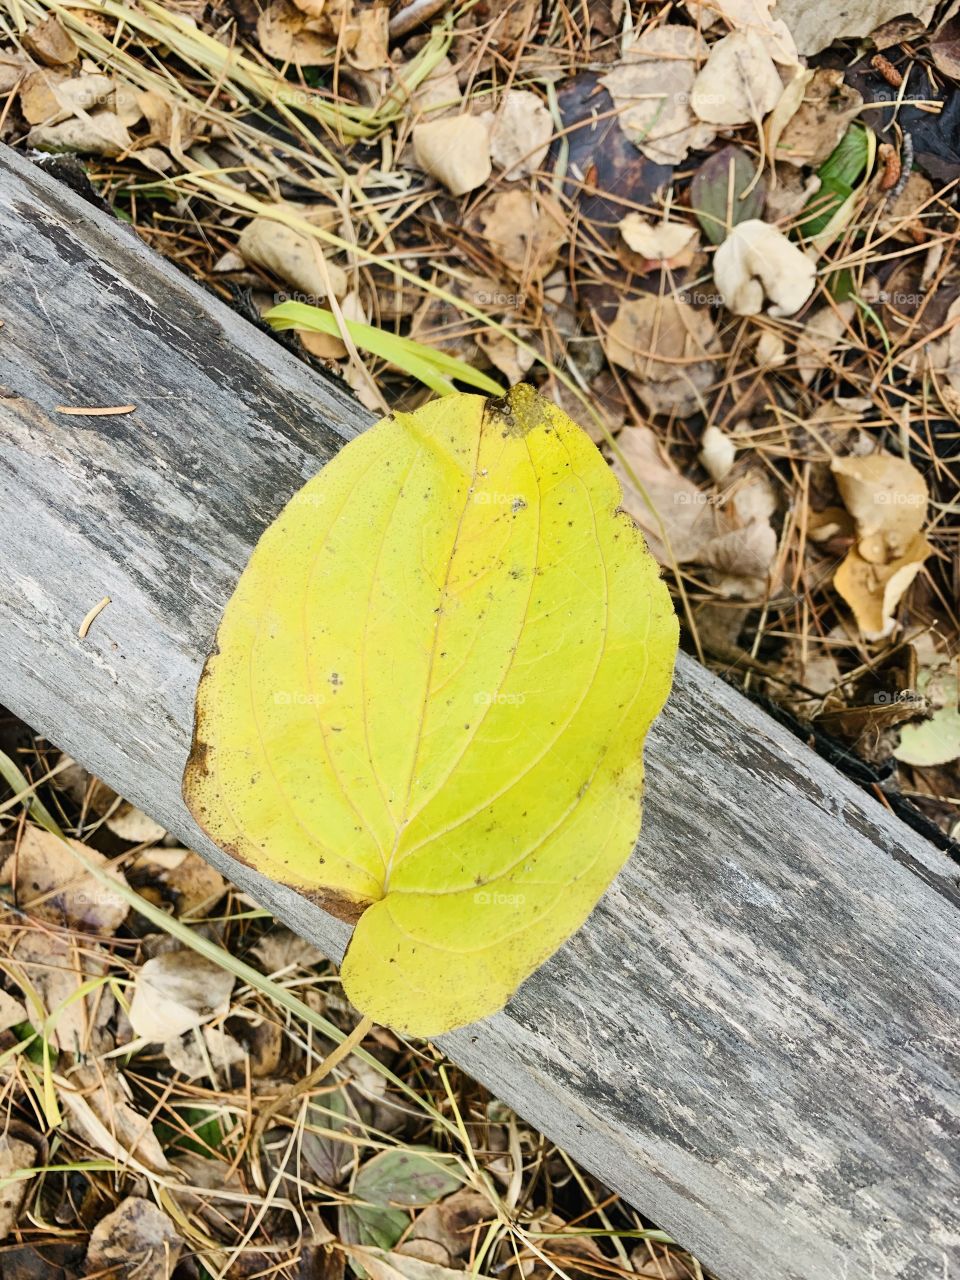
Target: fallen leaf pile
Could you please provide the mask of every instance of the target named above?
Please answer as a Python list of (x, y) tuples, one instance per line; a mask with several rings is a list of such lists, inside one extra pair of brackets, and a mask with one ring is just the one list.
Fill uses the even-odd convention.
[[(4, 1113), (0, 1144), (0, 1232), (4, 1280), (25, 1280), (55, 1270), (60, 1280), (91, 1276), (161, 1280), (215, 1273), (237, 1280), (268, 1273), (337, 1280), (364, 1273), (378, 1280), (453, 1280), (467, 1273), (528, 1280), (523, 1251), (533, 1242), (551, 1267), (566, 1265), (568, 1223), (603, 1211), (617, 1222), (639, 1220), (585, 1174), (564, 1218), (551, 1213), (553, 1184), (571, 1174), (567, 1158), (423, 1043), (411, 1048), (380, 1027), (337, 1067), (304, 1090), (302, 1083), (357, 1020), (329, 963), (232, 887), (195, 853), (174, 844), (159, 825), (68, 758), (35, 741), (18, 752), (19, 765), (39, 780), (36, 797), (72, 835), (68, 840), (34, 823), (5, 781), (0, 812), (0, 1053)], [(643, 1242), (633, 1249), (638, 1267), (691, 1271), (694, 1263), (673, 1246)], [(620, 1227), (585, 1240), (584, 1260), (598, 1273), (615, 1264)], [(140, 913), (140, 902), (169, 918), (169, 930)], [(481, 1273), (473, 1264), (482, 1246), (488, 1262)], [(9, 778), (9, 757), (0, 753), (0, 774)], [(237, 960), (253, 967), (238, 979)], [(199, 953), (192, 940), (221, 958)]]

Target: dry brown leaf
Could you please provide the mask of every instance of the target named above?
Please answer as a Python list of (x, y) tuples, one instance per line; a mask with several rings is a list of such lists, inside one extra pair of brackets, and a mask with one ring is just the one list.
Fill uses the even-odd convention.
[(793, 112), (784, 120), (777, 136), (768, 135), (772, 159), (796, 166), (818, 167), (828, 158), (845, 134), (850, 124), (859, 114), (864, 103), (861, 94), (845, 83), (843, 70), (821, 68), (808, 73), (784, 91), (785, 98), (798, 85), (802, 86), (802, 95)]
[(5, 1031), (28, 1020), (25, 1005), (5, 991), (0, 990), (0, 1032)]
[(67, 66), (78, 58), (79, 49), (73, 38), (56, 17), (51, 16), (24, 34), (22, 40), (24, 48), (38, 61), (47, 66), (54, 67)]
[(183, 1242), (170, 1218), (151, 1202), (131, 1195), (97, 1223), (90, 1236), (86, 1260), (86, 1273), (96, 1275), (102, 1280), (117, 1280), (128, 1275), (136, 1276), (136, 1280), (170, 1280), (183, 1248)]
[(411, 1230), (410, 1239), (429, 1241), (439, 1245), (453, 1261), (471, 1256), (481, 1225), (488, 1223), (496, 1217), (496, 1212), (487, 1196), (466, 1187), (428, 1206), (419, 1213)]
[(78, 943), (66, 937), (32, 930), (20, 936), (11, 950), (12, 959), (11, 972), (26, 997), (29, 990), (36, 994), (42, 1007), (38, 1010), (31, 998), (25, 1000), (29, 1020), (36, 1029), (44, 1032), (54, 1046), (64, 1053), (82, 1055), (114, 1047), (105, 1030), (115, 1011), (114, 997), (108, 989), (101, 987), (81, 997), (77, 996), (84, 983), (107, 972), (109, 959), (92, 942)]
[(621, 302), (613, 322), (602, 335), (603, 346), (609, 360), (636, 375), (636, 387), (651, 413), (675, 412), (683, 418), (702, 408), (704, 394), (714, 379), (713, 364), (705, 358), (719, 349), (717, 333), (709, 314), (675, 297), (648, 294)]
[(238, 250), (247, 263), (262, 267), (276, 276), (304, 296), (298, 300), (320, 306), (331, 288), (338, 298), (347, 291), (347, 277), (342, 268), (332, 262), (321, 263), (321, 250), (315, 239), (271, 218), (256, 217), (242, 230), (238, 243)]
[(8, 856), (0, 869), (0, 884), (15, 885), (18, 904), (34, 917), (104, 936), (112, 936), (124, 921), (129, 909), (123, 897), (104, 886), (91, 874), (84, 870), (83, 863), (69, 849), (74, 848), (82, 858), (121, 884), (127, 883), (121, 871), (111, 867), (105, 856), (75, 840), (65, 841), (41, 828), (25, 827), (17, 850), (11, 843)]
[(6, 50), (0, 52), (0, 94), (7, 94), (13, 91), (25, 76), (32, 71), (33, 65), (29, 59), (17, 51)]
[(38, 1152), (34, 1145), (15, 1136), (8, 1132), (0, 1133), (0, 1240), (5, 1240), (18, 1224), (20, 1212), (28, 1187), (28, 1180), (15, 1176), (34, 1167), (37, 1162)]
[(115, 158), (133, 149), (134, 141), (126, 128), (113, 112), (101, 110), (87, 114), (84, 118), (67, 119), (58, 124), (34, 126), (27, 136), (27, 145), (38, 150), (53, 152), (66, 152), (95, 155)]
[(925, 479), (913, 465), (904, 459), (884, 454), (875, 454), (870, 456), (835, 458), (830, 466), (845, 505), (856, 524), (859, 555), (870, 564), (883, 565), (904, 557), (915, 541), (926, 519), (929, 494)]
[(858, 625), (867, 640), (881, 640), (891, 634), (895, 626), (894, 612), (899, 601), (918, 573), (933, 549), (922, 535), (918, 534), (900, 557), (885, 564), (875, 564), (863, 558), (855, 547), (850, 550), (834, 575), (834, 585), (838, 593), (852, 610)]
[(796, 66), (798, 59), (796, 45), (788, 28), (782, 20), (771, 16), (771, 10), (777, 0), (685, 0), (686, 7), (700, 29), (710, 30), (722, 19), (734, 30), (750, 30), (760, 37), (766, 50), (776, 63), (789, 67)]
[(816, 265), (777, 228), (758, 219), (750, 219), (738, 224), (716, 251), (714, 262), (715, 281), (727, 307), (737, 315), (755, 315), (761, 312), (767, 300), (771, 303), (768, 309), (770, 316), (781, 317), (793, 315), (806, 303), (813, 291), (816, 280)]
[(418, 166), (441, 183), (455, 196), (461, 196), (485, 184), (492, 172), (489, 123), (479, 116), (460, 115), (430, 120), (417, 125), (413, 129), (413, 149)]
[(710, 51), (705, 41), (694, 28), (673, 24), (648, 29), (625, 51), (624, 60), (599, 79), (613, 99), (620, 128), (648, 158), (658, 163), (673, 165), (681, 163), (690, 151), (705, 148), (716, 137), (716, 129), (695, 118), (689, 106), (690, 94), (700, 65), (706, 61)]
[(729, 126), (753, 122), (759, 124), (762, 118), (776, 106), (782, 95), (783, 85), (777, 69), (760, 36), (751, 30), (735, 30), (720, 40), (712, 47), (708, 61), (698, 74), (691, 90), (690, 103), (696, 117), (711, 124)]
[(71, 1123), (94, 1147), (123, 1168), (129, 1165), (139, 1172), (167, 1172), (170, 1166), (148, 1120), (133, 1108), (126, 1083), (109, 1063), (101, 1063), (96, 1067), (76, 1069), (69, 1078), (53, 1074), (58, 1099), (69, 1116)]
[(917, 16), (925, 26), (934, 13), (936, 6), (933, 0), (845, 0), (841, 5), (834, 0), (778, 0), (773, 16), (783, 21), (792, 34), (800, 55), (806, 56), (818, 53), (836, 40), (868, 36), (879, 27), (895, 18), (907, 13)]
[(667, 262), (674, 266), (689, 265), (699, 245), (699, 232), (697, 228), (685, 223), (663, 221), (654, 223), (632, 210), (618, 224), (620, 233), (629, 248), (648, 260)]
[(803, 329), (796, 339), (796, 365), (803, 384), (809, 386), (815, 377), (829, 366), (831, 357), (848, 333), (850, 322), (855, 312), (855, 303), (849, 299), (840, 304), (827, 304), (813, 312), (806, 320)]
[(476, 218), (480, 231), (498, 260), (517, 278), (525, 282), (542, 280), (552, 269), (568, 236), (568, 228), (562, 209), (551, 198), (524, 190), (512, 189), (486, 199), (476, 212)]
[(204, 1026), (200, 1031), (202, 1046), (193, 1032), (181, 1037), (172, 1038), (164, 1043), (163, 1051), (172, 1067), (188, 1080), (194, 1080), (209, 1076), (212, 1068), (215, 1080), (229, 1071), (230, 1067), (243, 1063), (246, 1059), (246, 1052), (236, 1039), (220, 1027)]
[(165, 1042), (228, 1012), (234, 977), (218, 965), (193, 951), (181, 950), (162, 953), (146, 961), (137, 972), (130, 1004), (129, 1019), (136, 1036), (151, 1042)]
[(196, 853), (185, 848), (155, 848), (141, 853), (128, 869), (128, 879), (142, 896), (156, 905), (164, 906), (171, 905), (175, 916), (180, 918), (198, 915), (202, 909), (212, 907), (227, 890), (227, 882), (206, 860)]
[(326, 32), (318, 32), (311, 24), (314, 20), (289, 0), (273, 0), (260, 13), (257, 23), (257, 36), (261, 49), (268, 57), (306, 67), (330, 64), (334, 60), (337, 41)]
[(490, 136), (490, 146), (493, 163), (504, 172), (505, 178), (516, 179), (530, 175), (541, 168), (547, 156), (554, 127), (552, 116), (538, 95), (531, 91), (510, 89), (506, 94), (497, 111)]
[(718, 536), (720, 529), (716, 504), (691, 481), (681, 476), (663, 461), (654, 432), (648, 427), (624, 428), (616, 440), (624, 461), (614, 454), (613, 469), (623, 489), (623, 506), (642, 528), (651, 552), (661, 565), (672, 564), (657, 518), (631, 476), (631, 470), (642, 486), (662, 524), (677, 564), (700, 561), (704, 547)]

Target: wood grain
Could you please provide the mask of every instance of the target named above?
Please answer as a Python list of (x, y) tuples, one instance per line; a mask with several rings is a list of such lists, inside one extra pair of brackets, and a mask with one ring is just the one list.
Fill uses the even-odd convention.
[[(635, 856), (582, 931), (524, 986), (503, 1014), (447, 1038), (443, 1046), (455, 1060), (696, 1253), (723, 1280), (944, 1280), (960, 1265), (960, 1041), (957, 867), (715, 676), (683, 658), (672, 699), (650, 739), (645, 827)], [(295, 489), (368, 418), (352, 401), (148, 250), (131, 233), (7, 150), (0, 156), (0, 242), (4, 272), (0, 303), (0, 569), (1, 701), (153, 815), (334, 959), (342, 954), (347, 927), (219, 853), (196, 829), (179, 798), (196, 681), (221, 610), (256, 538)], [(138, 406), (123, 416), (67, 416), (57, 406)], [(107, 594), (111, 600), (80, 639), (80, 621)]]

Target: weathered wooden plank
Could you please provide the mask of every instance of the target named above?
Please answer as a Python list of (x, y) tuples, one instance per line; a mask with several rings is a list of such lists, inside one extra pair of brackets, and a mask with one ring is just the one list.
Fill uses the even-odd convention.
[[(504, 1014), (449, 1037), (443, 1045), (457, 1061), (698, 1254), (724, 1280), (934, 1280), (959, 1265), (960, 985), (956, 867), (729, 687), (684, 658), (671, 702), (650, 739), (645, 830), (632, 861), (578, 936), (525, 985)], [(0, 319), (0, 568), (1, 700), (189, 842), (294, 928), (337, 958), (346, 942), (346, 927), (219, 853), (195, 828), (179, 798), (196, 681), (222, 606), (255, 538), (299, 484), (368, 418), (363, 411), (101, 214), (7, 151), (0, 159)], [(137, 404), (129, 417), (75, 418), (56, 413), (58, 404)], [(112, 601), (82, 640), (76, 628), (92, 604), (108, 593)]]

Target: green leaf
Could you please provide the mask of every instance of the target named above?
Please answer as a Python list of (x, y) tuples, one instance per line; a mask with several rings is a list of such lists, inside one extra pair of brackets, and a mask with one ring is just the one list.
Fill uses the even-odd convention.
[(635, 845), (640, 819), (643, 739), (669, 690), (678, 630), (669, 595), (634, 523), (620, 508), (620, 487), (590, 438), (558, 409), (521, 384), (500, 402), (461, 394), (385, 419), (346, 446), (292, 501), (259, 542), (227, 608), (198, 692), (195, 736), (183, 792), (196, 819), (223, 848), (356, 925), (340, 974), (349, 1000), (366, 1015), (410, 1035), (432, 1036), (491, 1014), (586, 918)]
[(761, 217), (766, 199), (766, 185), (764, 180), (756, 181), (756, 165), (747, 152), (735, 145), (729, 145), (709, 157), (697, 170), (691, 182), (690, 194), (691, 206), (704, 232), (713, 244), (720, 244), (725, 240), (734, 226), (741, 222)]
[[(493, 379), (457, 358), (404, 337), (363, 323), (344, 318), (344, 322), (356, 346), (384, 359), (423, 383), (440, 396), (450, 394), (456, 391), (451, 378), (495, 395), (500, 395), (503, 389)], [(275, 330), (304, 329), (339, 337), (341, 332), (339, 322), (330, 310), (288, 300), (268, 310), (263, 317)]]
[(810, 199), (806, 206), (808, 215), (798, 228), (801, 235), (808, 238), (819, 235), (854, 193), (866, 170), (871, 154), (871, 134), (863, 125), (853, 124), (818, 171), (822, 186)]
[(453, 1160), (428, 1147), (410, 1147), (386, 1150), (362, 1166), (355, 1180), (352, 1199), (340, 1207), (340, 1235), (346, 1243), (375, 1246), (388, 1251), (398, 1242), (410, 1222), (409, 1208), (427, 1205), (460, 1188), (463, 1180)]

